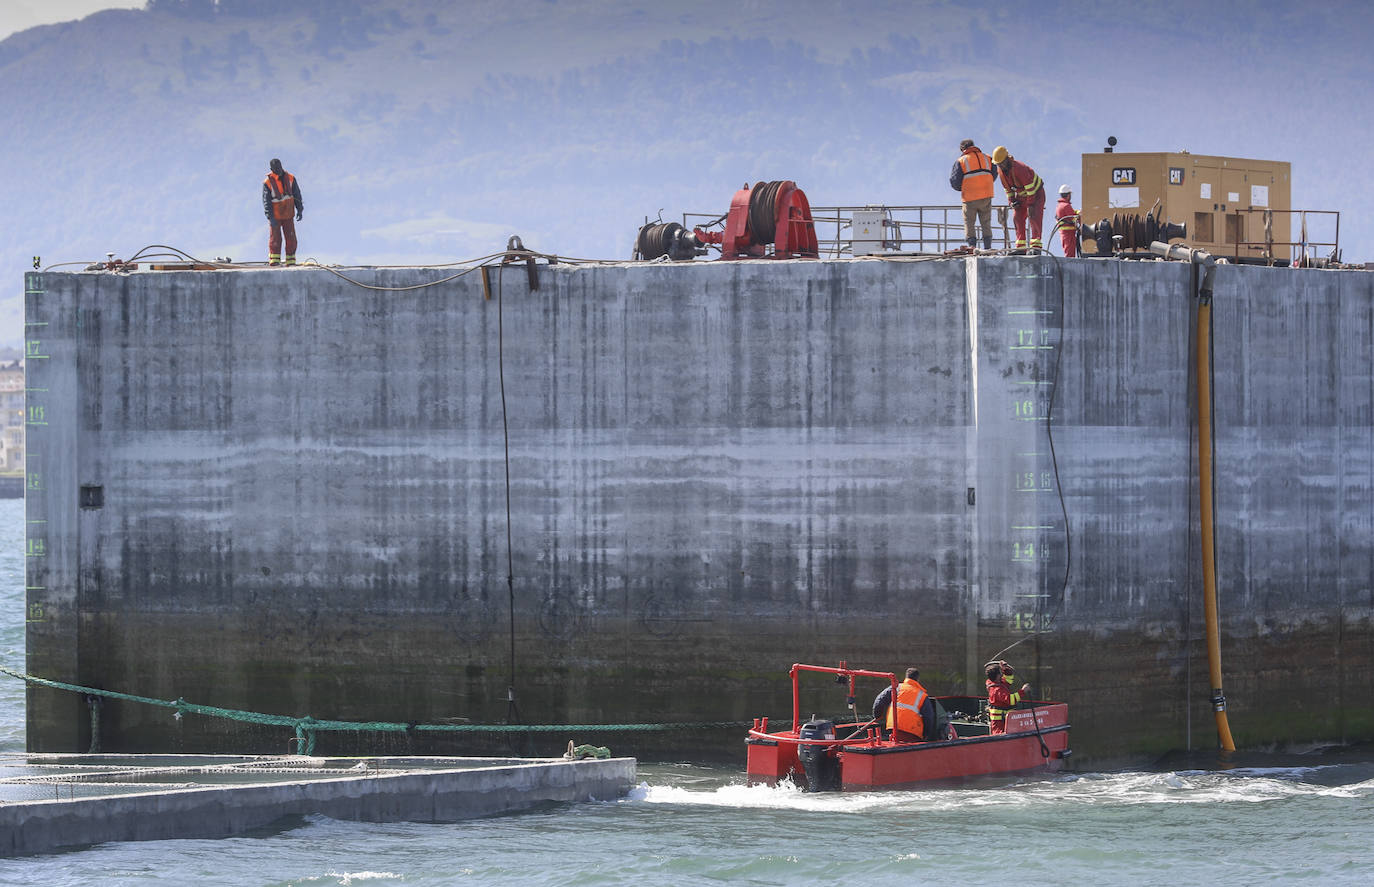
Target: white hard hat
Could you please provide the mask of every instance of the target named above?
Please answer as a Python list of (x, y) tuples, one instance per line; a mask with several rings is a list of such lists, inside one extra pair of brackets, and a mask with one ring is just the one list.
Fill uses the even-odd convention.
[(1071, 194), (1072, 190), (1068, 184), (1063, 184), (1059, 187), (1058, 192), (1060, 195), (1064, 195)]

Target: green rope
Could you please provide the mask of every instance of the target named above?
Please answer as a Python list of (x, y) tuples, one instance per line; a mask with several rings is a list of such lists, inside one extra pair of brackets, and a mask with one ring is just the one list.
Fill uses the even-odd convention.
[(574, 746), (570, 740), (568, 752), (563, 756), (568, 759), (581, 759), (588, 758), (605, 759), (611, 757), (610, 748), (594, 746), (587, 744)]
[(298, 754), (314, 755), (317, 732), (341, 731), (375, 732), (478, 733), (629, 732), (649, 732), (735, 728), (748, 727), (748, 722), (689, 722), (654, 724), (563, 725), (553, 724), (530, 725), (448, 724), (422, 724), (376, 721), (318, 720), (308, 715), (301, 717), (275, 715), (190, 703), (181, 698), (169, 701), (83, 686), (31, 676), (0, 665), (0, 672), (38, 686), (174, 709), (177, 720), (187, 713), (262, 725), (286, 727), (294, 730)]

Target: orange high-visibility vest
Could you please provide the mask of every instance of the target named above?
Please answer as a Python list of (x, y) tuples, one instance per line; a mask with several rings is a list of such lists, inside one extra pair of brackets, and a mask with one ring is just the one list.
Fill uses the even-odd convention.
[(923, 721), (919, 711), (929, 696), (923, 686), (913, 679), (906, 679), (898, 686), (896, 698), (887, 713), (887, 728), (893, 731), (895, 715), (895, 729), (896, 729), (923, 739)]
[(289, 172), (285, 172), (280, 177), (274, 173), (269, 173), (265, 180), (271, 195), (273, 218), (279, 221), (289, 220), (294, 216), (295, 210), (293, 194), (294, 190), (294, 178)]
[(965, 150), (958, 161), (963, 173), (961, 184), (961, 196), (963, 203), (994, 197), (994, 178), (993, 165), (990, 157), (982, 152), (975, 146)]

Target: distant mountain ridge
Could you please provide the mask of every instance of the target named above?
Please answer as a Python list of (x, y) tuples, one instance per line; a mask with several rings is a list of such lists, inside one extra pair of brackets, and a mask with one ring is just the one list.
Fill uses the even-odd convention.
[[(265, 258), (266, 231), (257, 196), (269, 157), (278, 156), (300, 179), (307, 211), (300, 227), (301, 256), (354, 264), (442, 263), (492, 252), (514, 233), (534, 248), (576, 256), (625, 259), (644, 215), (724, 211), (734, 190), (747, 180), (795, 178), (815, 203), (955, 203), (946, 181), (960, 137), (1007, 144), (1050, 182), (1077, 185), (1080, 155), (1116, 133), (1127, 150), (1178, 150), (1292, 160), (1297, 204), (1351, 211), (1340, 232), (1349, 250), (1374, 259), (1374, 226), (1355, 215), (1346, 184), (1320, 171), (1331, 144), (1357, 144), (1369, 125), (1359, 115), (1321, 109), (1363, 95), (1359, 6), (1338, 3), (1290, 35), (1271, 33), (1293, 23), (1287, 7), (1225, 4), (1205, 14), (1171, 1), (1129, 28), (1098, 4), (1048, 3), (1044, 15), (1010, 28), (994, 12), (971, 16), (968, 3), (741, 2), (732, 10), (585, 0), (451, 4), (412, 0), (152, 0), (145, 10), (109, 10), (73, 23), (32, 28), (0, 42), (0, 82), (10, 133), (0, 150), (14, 196), (4, 204), (0, 264), (17, 278), (36, 255), (46, 264), (129, 254), (148, 244), (167, 244), (203, 257)], [(1291, 102), (1280, 121), (1242, 102), (1190, 100), (1188, 82), (1238, 90), (1230, 56), (1213, 48), (1204, 34), (1227, 21), (1236, 55), (1275, 58), (1270, 74), (1322, 92), (1322, 102)], [(0, 344), (18, 344), (23, 302), (16, 295), (0, 303)]]

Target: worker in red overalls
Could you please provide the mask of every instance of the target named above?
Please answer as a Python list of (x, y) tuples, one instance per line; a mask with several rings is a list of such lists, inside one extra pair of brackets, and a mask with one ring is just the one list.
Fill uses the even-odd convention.
[(1012, 690), (1014, 670), (1006, 661), (996, 661), (986, 664), (986, 685), (988, 693), (988, 706), (990, 734), (995, 735), (1006, 734), (1006, 717), (1021, 700), (1022, 696), (1029, 695), (1030, 684), (1023, 684), (1017, 692)]
[(1056, 230), (1060, 235), (1065, 257), (1076, 257), (1078, 253), (1078, 242), (1080, 215), (1072, 206), (1072, 191), (1066, 183), (1059, 187), (1059, 197), (1056, 210)]
[(1004, 146), (997, 146), (992, 155), (993, 162), (999, 167), (999, 177), (1014, 212), (1014, 220), (1017, 238), (1015, 248), (1026, 249), (1026, 222), (1029, 215), (1031, 233), (1029, 249), (1040, 250), (1042, 246), (1041, 236), (1046, 198), (1042, 180), (1030, 167), (1014, 159)]
[[(270, 161), (270, 171), (264, 181), (262, 194), (263, 208), (270, 225), (269, 246), (269, 266), (277, 266), (281, 264), (295, 265), (297, 242), (294, 221), (300, 221), (303, 215), (303, 202), (299, 186), (294, 176), (284, 170), (280, 160), (275, 158)], [(285, 240), (285, 257), (282, 253), (283, 235)]]

